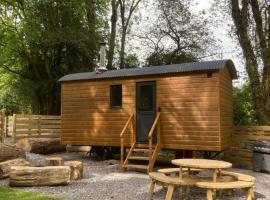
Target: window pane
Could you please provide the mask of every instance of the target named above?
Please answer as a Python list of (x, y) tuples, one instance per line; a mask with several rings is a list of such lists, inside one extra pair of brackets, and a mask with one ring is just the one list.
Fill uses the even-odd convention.
[(110, 106), (113, 107), (121, 107), (122, 105), (122, 85), (112, 85), (110, 89)]
[(153, 86), (151, 85), (144, 85), (140, 87), (140, 103), (139, 110), (144, 111), (152, 111), (153, 109)]

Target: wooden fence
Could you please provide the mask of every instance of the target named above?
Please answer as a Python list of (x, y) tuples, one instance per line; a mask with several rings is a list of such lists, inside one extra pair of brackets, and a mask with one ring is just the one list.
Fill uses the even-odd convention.
[(13, 115), (12, 124), (12, 134), (13, 142), (15, 142), (19, 139), (24, 138), (56, 138), (60, 137), (60, 116), (46, 115), (21, 115), (15, 114)]
[(0, 113), (0, 142), (4, 143), (2, 142), (4, 142), (5, 133), (4, 129), (5, 119), (5, 114), (2, 110)]
[(253, 154), (252, 147), (253, 143), (257, 140), (266, 140), (270, 141), (270, 126), (236, 126), (234, 129), (232, 136), (232, 141), (230, 149), (225, 152), (225, 157), (224, 159), (230, 162), (232, 162), (234, 167), (238, 167), (243, 168), (252, 169), (252, 160)]

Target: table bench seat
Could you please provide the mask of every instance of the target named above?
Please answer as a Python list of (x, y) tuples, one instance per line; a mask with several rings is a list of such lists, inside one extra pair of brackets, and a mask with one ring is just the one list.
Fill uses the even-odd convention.
[[(177, 168), (166, 168), (160, 169), (157, 171), (166, 175), (169, 175), (175, 173), (179, 173), (179, 167)], [(190, 168), (190, 171), (193, 172), (199, 172), (203, 171), (202, 169)], [(185, 173), (189, 171), (188, 168), (182, 168), (182, 172)]]
[(196, 185), (198, 187), (207, 189), (207, 200), (213, 200), (213, 198), (214, 190), (233, 189), (247, 189), (247, 200), (252, 200), (254, 199), (253, 184), (254, 184), (253, 182), (243, 181), (235, 181), (231, 182), (197, 182)]
[(221, 171), (221, 175), (224, 176), (224, 175), (226, 176), (230, 176), (235, 178), (236, 180), (241, 181), (251, 182), (255, 182), (255, 178), (252, 176), (244, 174), (234, 172), (226, 171)]
[[(174, 177), (168, 176), (163, 173), (159, 172), (150, 172), (149, 175), (151, 179), (151, 185), (150, 183), (149, 193), (152, 199), (152, 197), (154, 192), (155, 184), (168, 186), (167, 192), (166, 195), (165, 200), (171, 200), (175, 185), (176, 186), (192, 186), (196, 185), (197, 182), (204, 181), (208, 181), (212, 180), (208, 178), (196, 177), (184, 177), (181, 179), (178, 177)], [(182, 192), (180, 192), (181, 194), (182, 196)]]

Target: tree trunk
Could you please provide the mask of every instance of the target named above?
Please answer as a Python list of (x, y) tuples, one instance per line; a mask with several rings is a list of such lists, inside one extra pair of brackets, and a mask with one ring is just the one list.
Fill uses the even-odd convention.
[(9, 161), (0, 162), (0, 179), (3, 178), (9, 177), (11, 167), (14, 166), (29, 166), (29, 162), (24, 159), (20, 158), (16, 158), (18, 159), (7, 160)]
[(50, 158), (45, 158), (45, 166), (64, 166), (64, 159), (60, 157), (48, 157)]
[(248, 22), (249, 11), (248, 6), (249, 5), (248, 0), (242, 0), (242, 8), (240, 9), (238, 0), (231, 0), (232, 11), (232, 16), (236, 29), (236, 33), (245, 58), (246, 64), (246, 69), (250, 81), (252, 101), (256, 119), (257, 119), (260, 124), (267, 124), (268, 118), (266, 113), (267, 109), (266, 108), (264, 96), (265, 92), (260, 79), (260, 75), (258, 69), (258, 64), (256, 55), (252, 46), (251, 38), (249, 37)]
[(112, 0), (111, 3), (112, 10), (111, 21), (111, 31), (109, 45), (108, 59), (108, 63), (107, 66), (109, 70), (113, 69), (113, 61), (115, 45), (116, 32), (117, 18), (118, 18), (117, 13), (119, 3), (118, 0)]
[(70, 179), (73, 180), (77, 180), (82, 178), (83, 176), (83, 163), (80, 161), (67, 161), (64, 164), (65, 166), (69, 166), (71, 171)]
[(126, 33), (127, 29), (125, 27), (122, 32), (121, 42), (120, 57), (120, 68), (125, 68), (125, 62), (124, 64), (125, 58), (125, 47), (126, 37)]
[(16, 167), (11, 167), (10, 176), (10, 180), (9, 185), (12, 186), (20, 187), (29, 186), (51, 186), (66, 185), (69, 183), (70, 179), (70, 168), (67, 166), (54, 166), (38, 167), (34, 167), (18, 166)]
[(20, 139), (16, 144), (17, 146), (22, 148), (26, 151), (33, 153), (42, 154), (47, 154), (59, 152), (62, 152), (66, 150), (66, 145), (64, 145), (60, 144), (60, 139), (54, 138), (23, 138), (25, 139)]
[(9, 145), (0, 143), (0, 162), (3, 161), (12, 159), (17, 158), (24, 158), (26, 157), (25, 152), (23, 149), (19, 148), (14, 145)]

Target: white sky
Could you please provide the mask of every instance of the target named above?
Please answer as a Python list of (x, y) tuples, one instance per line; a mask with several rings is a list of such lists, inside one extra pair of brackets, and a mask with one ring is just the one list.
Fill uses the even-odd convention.
[[(208, 17), (213, 17), (218, 19), (219, 23), (215, 23), (215, 27), (210, 28), (213, 32), (214, 37), (220, 41), (219, 43), (220, 49), (223, 53), (221, 59), (231, 59), (234, 63), (239, 74), (242, 76), (245, 72), (243, 59), (241, 54), (241, 50), (236, 42), (229, 35), (229, 31), (230, 29), (229, 24), (233, 24), (232, 23), (231, 19), (223, 16), (216, 16), (214, 12), (211, 10), (214, 0), (193, 0), (196, 4), (193, 11), (196, 12), (203, 10), (206, 12)], [(149, 9), (145, 6), (141, 14), (141, 20), (138, 24), (134, 24), (132, 28), (132, 33), (138, 31), (142, 30), (150, 23), (151, 15), (153, 15), (156, 11)], [(234, 85), (240, 85), (243, 81), (241, 79), (234, 81)], [(143, 57), (146, 52), (142, 49), (140, 49), (140, 53), (139, 57)], [(140, 44), (135, 41), (131, 42), (133, 47), (137, 45), (139, 49)], [(220, 54), (218, 57), (213, 59), (220, 59)], [(209, 60), (214, 58), (207, 58), (204, 60)], [(149, 0), (153, 2), (155, 0)]]

